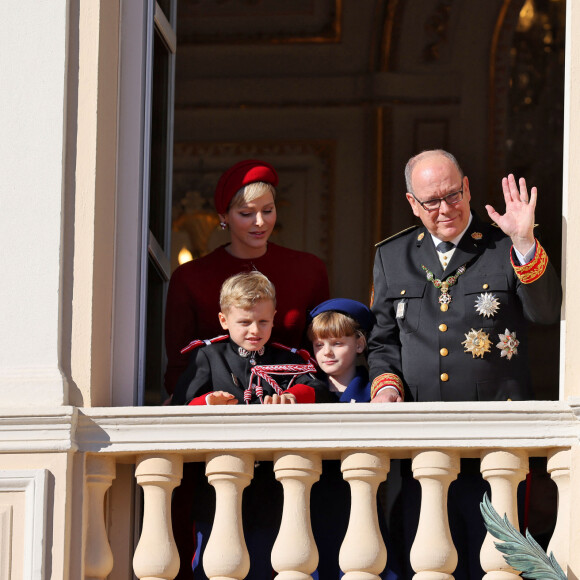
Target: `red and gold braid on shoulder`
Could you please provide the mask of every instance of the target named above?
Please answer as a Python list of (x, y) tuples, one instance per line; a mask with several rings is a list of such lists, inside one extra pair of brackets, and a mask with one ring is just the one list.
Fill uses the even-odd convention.
[(384, 373), (375, 378), (372, 383), (371, 388), (371, 401), (375, 396), (379, 390), (385, 387), (394, 387), (398, 391), (400, 396), (404, 399), (404, 390), (403, 386), (402, 381), (398, 375), (391, 373)]
[(522, 266), (519, 266), (514, 263), (512, 252), (510, 250), (510, 259), (516, 275), (523, 284), (529, 284), (538, 280), (544, 273), (548, 264), (548, 255), (538, 241), (536, 239), (536, 250), (533, 259), (528, 263)]

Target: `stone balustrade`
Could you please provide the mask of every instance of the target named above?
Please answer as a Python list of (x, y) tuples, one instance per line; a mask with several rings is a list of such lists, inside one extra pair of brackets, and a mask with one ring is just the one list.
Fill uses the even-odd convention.
[[(571, 449), (577, 446), (579, 438), (578, 408), (568, 403), (525, 402), (519, 403), (358, 405), (308, 405), (279, 408), (201, 408), (86, 409), (79, 413), (76, 434), (78, 450), (87, 455), (85, 472), (88, 518), (85, 545), (85, 578), (114, 578), (114, 546), (108, 544), (103, 504), (118, 462), (135, 464), (135, 481), (143, 491), (142, 525), (133, 559), (134, 574), (144, 580), (175, 578), (179, 562), (172, 531), (170, 508), (172, 490), (180, 484), (184, 462), (206, 462), (206, 475), (216, 494), (215, 521), (202, 563), (209, 577), (216, 580), (244, 579), (250, 564), (243, 532), (241, 500), (245, 487), (251, 486), (255, 461), (273, 461), (274, 476), (281, 482), (284, 496), (283, 517), (270, 560), (279, 580), (310, 580), (319, 560), (310, 522), (310, 490), (320, 476), (322, 460), (340, 459), (343, 476), (351, 488), (350, 522), (340, 550), (339, 562), (347, 580), (376, 580), (389, 558), (377, 522), (377, 487), (387, 478), (392, 459), (411, 458), (413, 474), (420, 484), (422, 495), (418, 528), (410, 556), (417, 580), (451, 580), (458, 556), (450, 536), (447, 514), (447, 496), (450, 483), (457, 477), (461, 458), (479, 458), (482, 476), (490, 483), (492, 505), (517, 526), (516, 488), (526, 476), (529, 457), (544, 457), (559, 493), (558, 522), (550, 545), (564, 570), (569, 558)], [(488, 535), (480, 552), (486, 580), (510, 580), (518, 574), (506, 564)]]

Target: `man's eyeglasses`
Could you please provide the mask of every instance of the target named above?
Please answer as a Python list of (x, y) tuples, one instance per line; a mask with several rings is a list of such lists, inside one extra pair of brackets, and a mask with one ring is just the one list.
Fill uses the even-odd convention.
[(444, 201), (449, 205), (455, 205), (462, 201), (463, 197), (463, 189), (458, 190), (458, 191), (450, 193), (445, 196), (441, 198), (431, 199), (423, 202), (418, 199), (413, 193), (411, 193), (416, 201), (427, 211), (434, 211), (440, 208), (441, 202)]

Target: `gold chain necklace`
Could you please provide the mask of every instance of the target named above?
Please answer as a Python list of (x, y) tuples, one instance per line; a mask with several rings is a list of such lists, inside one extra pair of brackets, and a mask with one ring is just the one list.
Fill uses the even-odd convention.
[(452, 299), (451, 295), (449, 293), (449, 288), (457, 283), (458, 278), (466, 271), (466, 264), (461, 265), (455, 273), (442, 280), (435, 277), (435, 276), (426, 266), (422, 265), (423, 270), (426, 272), (426, 277), (436, 288), (440, 289), (441, 293), (438, 299), (441, 311), (446, 312), (448, 309)]

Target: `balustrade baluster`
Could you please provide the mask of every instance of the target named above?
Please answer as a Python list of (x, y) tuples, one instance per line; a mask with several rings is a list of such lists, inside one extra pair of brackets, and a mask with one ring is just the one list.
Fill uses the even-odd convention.
[(230, 454), (216, 453), (208, 456), (206, 464), (206, 473), (209, 483), (215, 488), (216, 498), (216, 510), (212, 530), (203, 557), (203, 566), (206, 574), (211, 580), (242, 579), (248, 574), (250, 566), (250, 560), (243, 533), (242, 510), (242, 496), (244, 488), (248, 486), (253, 476), (254, 470), (254, 456), (248, 453)]
[(179, 570), (179, 558), (172, 531), (171, 512), (171, 499), (172, 491), (179, 483), (182, 477), (183, 464), (181, 456), (169, 455), (153, 455), (149, 454), (138, 457), (136, 468), (136, 480), (143, 490), (143, 519), (141, 535), (133, 559), (133, 568), (136, 576), (142, 580), (170, 580), (176, 577)]
[[(522, 481), (528, 471), (528, 461), (527, 454), (522, 451), (508, 451), (490, 450), (482, 453), (481, 460), (481, 471), (484, 478), (489, 482), (491, 489), (491, 503), (501, 517), (505, 514), (516, 529), (519, 529), (517, 509), (517, 491), (518, 483)], [(497, 550), (494, 545), (495, 539), (487, 532), (481, 551), (480, 560), (485, 573), (484, 580), (516, 580), (520, 573), (507, 564), (502, 553)]]
[(447, 509), (447, 501), (449, 485), (456, 478), (459, 471), (459, 458), (457, 453), (431, 450), (418, 452), (414, 454), (412, 463), (413, 475), (421, 483), (421, 503), (419, 523), (416, 536), (411, 549), (410, 558), (411, 564), (415, 572), (414, 580), (452, 580), (452, 574), (458, 564), (457, 552), (452, 541), (449, 525)]
[(377, 511), (377, 490), (380, 483), (385, 480), (390, 467), (390, 459), (385, 454), (360, 452), (352, 451), (343, 453), (341, 469), (345, 480), (349, 482), (351, 493), (351, 507), (348, 528), (340, 550), (339, 563), (344, 573), (343, 580), (379, 580), (379, 575), (385, 567), (387, 560), (387, 551), (380, 532)]
[(104, 511), (105, 495), (116, 475), (116, 467), (114, 458), (89, 455), (87, 458), (86, 471), (88, 522), (84, 563), (86, 580), (103, 580), (109, 575), (113, 567), (113, 556), (108, 539)]
[(548, 455), (547, 469), (558, 488), (558, 499), (557, 522), (551, 539), (548, 548), (547, 553), (553, 552), (554, 556), (564, 571), (565, 573), (567, 567), (569, 554), (570, 522), (570, 484), (571, 452), (570, 448), (562, 450), (555, 450)]
[(275, 580), (309, 580), (318, 564), (318, 553), (313, 536), (310, 517), (310, 491), (313, 484), (319, 479), (322, 469), (320, 455), (313, 453), (280, 452), (275, 454), (274, 468), (276, 479), (282, 483), (284, 491), (284, 502), (281, 526), (272, 551), (272, 566), (278, 573)]

